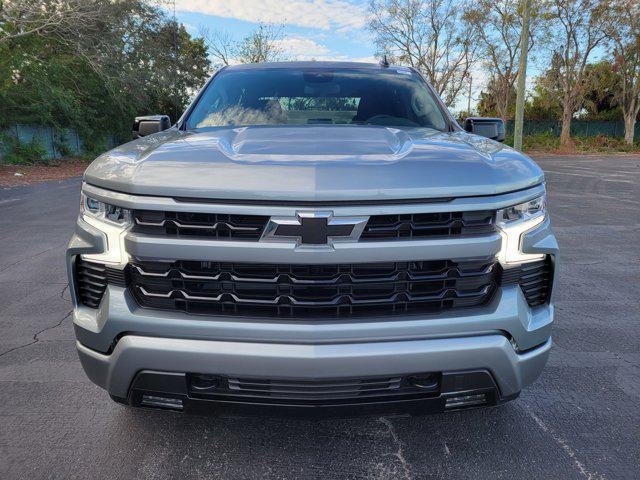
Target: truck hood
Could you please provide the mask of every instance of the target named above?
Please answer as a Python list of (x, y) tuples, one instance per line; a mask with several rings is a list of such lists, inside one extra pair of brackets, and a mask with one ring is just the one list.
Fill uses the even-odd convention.
[(174, 128), (127, 143), (98, 157), (87, 169), (84, 178), (87, 183), (109, 189), (133, 194), (216, 199), (302, 201), (342, 201), (424, 199), (498, 194), (530, 187), (543, 181), (543, 171), (527, 157), (500, 143), (463, 132), (444, 133), (429, 129), (401, 129), (378, 126), (272, 126), (225, 128), (183, 132)]

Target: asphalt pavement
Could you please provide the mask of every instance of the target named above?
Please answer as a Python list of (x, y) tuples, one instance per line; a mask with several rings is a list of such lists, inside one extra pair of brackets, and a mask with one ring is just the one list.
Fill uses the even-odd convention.
[(557, 293), (557, 313), (552, 354), (544, 374), (515, 401), (501, 407), (419, 417), (382, 417), (316, 421), (289, 419), (193, 416), (161, 411), (132, 410), (118, 405), (86, 378), (76, 357), (63, 253), (78, 211), (80, 181), (76, 179), (0, 191), (0, 479), (78, 478), (83, 479), (157, 478), (162, 479), (218, 478), (231, 479), (363, 478), (532, 479), (637, 479), (640, 472), (640, 156), (539, 157), (547, 176), (550, 214), (562, 249), (562, 266)]

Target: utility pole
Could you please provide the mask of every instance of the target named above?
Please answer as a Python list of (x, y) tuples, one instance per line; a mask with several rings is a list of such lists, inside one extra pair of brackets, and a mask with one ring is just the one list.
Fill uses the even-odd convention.
[(468, 101), (467, 115), (470, 116), (471, 116), (471, 105), (472, 85), (472, 81), (473, 79), (471, 74), (469, 72), (468, 76), (469, 82)]
[(523, 126), (526, 86), (527, 59), (529, 39), (529, 32), (530, 0), (521, 0), (522, 8), (522, 27), (520, 43), (520, 55), (517, 86), (517, 94), (515, 118), (514, 133), (514, 148), (519, 151), (522, 151), (523, 133)]
[[(174, 70), (172, 91), (171, 94), (174, 98), (174, 103), (176, 106), (179, 104), (178, 93), (178, 78), (179, 62), (178, 41), (177, 37), (178, 33), (178, 24), (176, 14), (176, 2), (177, 1), (173, 0), (173, 36)], [(177, 110), (175, 115), (179, 116), (180, 114)]]

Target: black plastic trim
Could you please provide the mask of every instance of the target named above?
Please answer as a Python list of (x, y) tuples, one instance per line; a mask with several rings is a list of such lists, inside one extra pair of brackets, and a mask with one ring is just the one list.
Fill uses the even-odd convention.
[[(278, 403), (202, 399), (192, 397), (189, 393), (186, 373), (146, 371), (138, 372), (132, 383), (126, 401), (132, 407), (151, 408), (142, 404), (143, 395), (163, 396), (181, 400), (183, 413), (206, 415), (231, 415), (314, 418), (337, 418), (395, 414), (421, 415), (440, 412), (500, 405), (518, 397), (519, 393), (509, 396), (502, 396), (491, 373), (486, 370), (443, 372), (439, 394), (416, 398), (387, 400), (369, 399), (359, 403), (345, 403), (338, 399), (330, 399), (325, 402), (305, 405), (296, 402)], [(472, 405), (454, 408), (446, 408), (447, 398), (463, 395), (476, 395), (485, 394), (485, 401), (480, 405)], [(123, 399), (117, 398), (119, 404)]]

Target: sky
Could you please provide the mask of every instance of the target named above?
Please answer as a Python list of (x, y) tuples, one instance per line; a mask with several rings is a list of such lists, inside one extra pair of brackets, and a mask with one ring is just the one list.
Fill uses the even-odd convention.
[(281, 47), (290, 59), (340, 60), (353, 61), (375, 61), (374, 56), (375, 48), (369, 34), (366, 30), (366, 16), (367, 0), (176, 0), (176, 13), (178, 20), (185, 25), (189, 33), (197, 35), (204, 26), (210, 31), (225, 31), (239, 39), (248, 35), (260, 21), (284, 25), (284, 37)]

